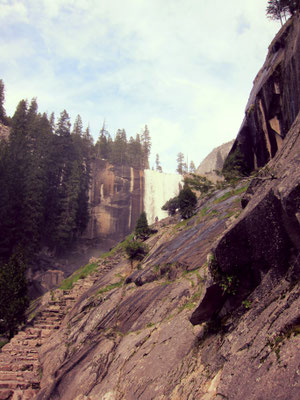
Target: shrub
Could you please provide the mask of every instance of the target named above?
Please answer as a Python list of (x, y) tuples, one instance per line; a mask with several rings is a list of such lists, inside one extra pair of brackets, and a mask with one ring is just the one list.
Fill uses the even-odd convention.
[(146, 245), (139, 241), (131, 241), (127, 243), (125, 247), (126, 254), (127, 254), (130, 260), (134, 260), (134, 259), (138, 260), (142, 260), (145, 256), (147, 254), (148, 250)]
[(151, 232), (151, 231), (148, 225), (147, 217), (145, 212), (142, 212), (136, 223), (135, 232), (136, 236), (144, 240), (148, 238)]
[(191, 176), (186, 176), (184, 179), (185, 184), (189, 186), (195, 190), (200, 191), (202, 195), (203, 194), (208, 193), (214, 186), (213, 182), (212, 182), (208, 179), (206, 177), (194, 174), (191, 174)]
[(175, 197), (170, 199), (162, 206), (162, 210), (167, 211), (168, 211), (168, 215), (171, 216), (175, 215), (176, 212), (179, 207), (179, 201), (177, 196)]
[(181, 215), (183, 219), (187, 219), (194, 215), (196, 206), (197, 204), (197, 198), (196, 196), (188, 186), (185, 186), (180, 192), (178, 197), (179, 209)]

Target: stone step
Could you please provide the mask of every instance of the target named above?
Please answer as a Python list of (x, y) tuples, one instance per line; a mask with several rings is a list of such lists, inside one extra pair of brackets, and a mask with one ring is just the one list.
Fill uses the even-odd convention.
[(30, 387), (31, 385), (27, 382), (16, 380), (9, 380), (5, 381), (3, 380), (1, 381), (0, 382), (0, 389), (15, 389), (19, 388), (22, 389), (26, 389)]
[(2, 353), (14, 353), (17, 351), (22, 351), (25, 353), (31, 353), (29, 354), (37, 353), (37, 350), (33, 347), (25, 346), (13, 344), (8, 343), (8, 344), (3, 347), (2, 349)]
[(38, 324), (44, 324), (42, 323), (51, 324), (55, 324), (60, 323), (62, 319), (60, 318), (52, 318), (49, 317), (45, 318), (38, 318), (38, 319), (34, 321), (35, 327)]
[(11, 399), (11, 397), (14, 393), (14, 391), (10, 389), (0, 389), (0, 400), (6, 400)]
[(60, 308), (59, 310), (56, 309), (47, 309), (40, 313), (40, 315), (35, 318), (44, 317), (63, 317), (65, 315)]
[(38, 327), (40, 329), (45, 330), (43, 329), (51, 330), (55, 329), (59, 329), (60, 325), (59, 324), (43, 323), (39, 323), (34, 326)]
[(12, 362), (16, 360), (12, 358), (11, 362), (1, 362), (0, 360), (0, 373), (1, 375), (1, 371), (31, 371), (35, 370), (39, 367), (39, 363), (37, 360), (31, 361), (26, 361)]

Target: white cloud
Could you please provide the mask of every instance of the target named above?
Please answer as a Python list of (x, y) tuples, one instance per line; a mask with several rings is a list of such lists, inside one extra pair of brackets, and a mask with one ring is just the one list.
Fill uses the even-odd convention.
[(236, 136), (253, 80), (264, 60), (269, 43), (279, 26), (265, 18), (265, 4), (260, 0), (232, 0), (228, 2), (221, 0), (164, 0), (64, 0), (0, 1), (0, 22), (5, 33), (0, 39), (0, 51), (7, 56), (0, 61), (2, 76), (7, 88), (6, 108), (11, 115), (20, 98), (37, 96), (41, 111), (55, 111), (56, 115), (65, 107), (74, 119), (79, 112), (86, 124), (90, 122), (92, 131), (96, 137), (105, 117), (112, 134), (119, 128), (125, 128), (128, 136), (133, 135), (145, 124), (149, 125), (153, 143), (153, 158), (159, 152), (163, 168), (172, 170), (176, 168), (176, 155), (181, 150), (198, 164), (212, 148)]

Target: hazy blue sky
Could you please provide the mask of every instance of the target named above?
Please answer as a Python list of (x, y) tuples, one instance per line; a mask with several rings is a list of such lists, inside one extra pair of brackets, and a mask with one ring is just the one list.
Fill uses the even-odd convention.
[(0, 75), (6, 86), (6, 108), (8, 115), (12, 115), (19, 101), (23, 98), (37, 97), (40, 112), (54, 112), (57, 118), (63, 109), (67, 110), (73, 122), (77, 114), (81, 115), (85, 127), (90, 124), (91, 132), (96, 140), (104, 119), (108, 130), (113, 136), (118, 128), (126, 130), (128, 138), (140, 132), (144, 125), (148, 125), (152, 139), (152, 164), (154, 164), (155, 154), (159, 153), (163, 170), (175, 172), (177, 152), (181, 151), (197, 165), (215, 147), (235, 137), (243, 118), (246, 104), (254, 78), (265, 59), (269, 43), (281, 26), (277, 23), (269, 21), (265, 16), (266, 1), (260, 0), (38, 0), (0, 0)]

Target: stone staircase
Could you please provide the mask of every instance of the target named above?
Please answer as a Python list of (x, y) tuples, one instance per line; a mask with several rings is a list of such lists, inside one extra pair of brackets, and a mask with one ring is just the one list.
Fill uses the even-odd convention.
[(55, 330), (59, 329), (64, 318), (67, 313), (73, 306), (77, 299), (97, 281), (102, 276), (114, 267), (118, 263), (115, 261), (108, 265), (103, 263), (99, 267), (95, 272), (84, 279), (78, 280), (70, 291), (65, 291), (58, 289), (53, 292), (50, 300), (47, 304), (26, 327), (11, 339), (0, 351), (0, 400), (33, 400), (39, 391), (42, 372), (38, 352), (39, 348)]

